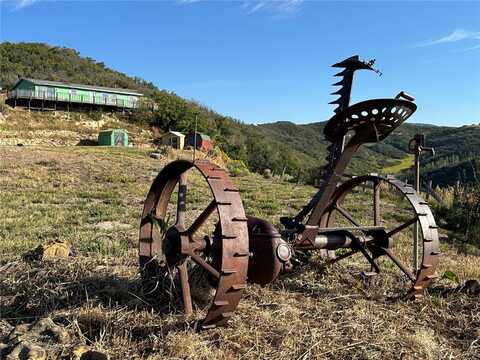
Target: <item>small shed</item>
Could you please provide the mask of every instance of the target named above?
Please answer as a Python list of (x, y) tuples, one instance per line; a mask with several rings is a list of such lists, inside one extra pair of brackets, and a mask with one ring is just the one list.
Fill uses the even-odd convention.
[(187, 139), (187, 145), (194, 147), (196, 146), (197, 149), (201, 150), (205, 150), (207, 151), (213, 149), (213, 144), (211, 139), (208, 135), (193, 131), (188, 134)]
[(165, 145), (170, 146), (177, 149), (183, 149), (185, 144), (185, 135), (179, 132), (175, 131), (168, 131), (168, 132), (164, 134), (159, 138), (158, 143), (161, 145)]
[(99, 133), (98, 138), (98, 144), (101, 146), (128, 146), (129, 142), (128, 135), (127, 131), (123, 129), (111, 129), (109, 130), (104, 130)]

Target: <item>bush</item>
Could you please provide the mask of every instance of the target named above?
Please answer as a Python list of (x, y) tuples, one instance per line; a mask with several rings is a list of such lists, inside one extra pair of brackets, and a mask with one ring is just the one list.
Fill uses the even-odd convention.
[(463, 187), (453, 187), (448, 190), (450, 200), (443, 206), (438, 206), (435, 210), (437, 216), (446, 223), (445, 227), (450, 230), (458, 234), (462, 243), (480, 247), (480, 183), (478, 182), (472, 185)]
[(267, 168), (268, 169), (264, 169), (263, 172), (263, 177), (267, 179), (271, 179), (273, 175), (272, 176), (272, 172), (271, 170)]
[(245, 176), (250, 174), (250, 172), (245, 164), (240, 160), (230, 160), (227, 165), (228, 169), (229, 172), (231, 176)]

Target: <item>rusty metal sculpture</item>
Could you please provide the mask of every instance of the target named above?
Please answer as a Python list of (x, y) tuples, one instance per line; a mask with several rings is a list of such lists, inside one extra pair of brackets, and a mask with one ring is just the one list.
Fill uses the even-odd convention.
[[(179, 282), (184, 311), (187, 315), (201, 308), (192, 302), (192, 291), (205, 281), (214, 292), (207, 302), (201, 328), (206, 329), (225, 324), (237, 306), (247, 283), (267, 284), (275, 280), (283, 269), (290, 267), (297, 254), (316, 251), (336, 262), (358, 253), (363, 255), (371, 266), (370, 274), (380, 272), (378, 258), (387, 258), (397, 267), (409, 285), (405, 298), (414, 299), (422, 296), (425, 289), (434, 277), (440, 253), (437, 229), (434, 218), (426, 202), (422, 200), (413, 188), (392, 177), (373, 175), (359, 176), (341, 184), (341, 177), (352, 157), (362, 144), (381, 141), (411, 116), (416, 109), (413, 97), (403, 92), (391, 99), (377, 99), (360, 102), (350, 106), (350, 96), (355, 70), (373, 70), (374, 61), (363, 62), (354, 56), (332, 66), (344, 69), (338, 74), (342, 79), (334, 85), (341, 87), (334, 94), (341, 96), (331, 104), (336, 104), (335, 114), (325, 125), (324, 134), (331, 143), (326, 165), (321, 175), (321, 186), (308, 204), (295, 217), (279, 219), (284, 228), (281, 233), (267, 221), (245, 215), (240, 194), (225, 171), (211, 162), (178, 160), (167, 165), (155, 179), (146, 199), (141, 221), (139, 250), (141, 271), (146, 278), (163, 276)], [(187, 172), (197, 169), (211, 191), (211, 199), (207, 207), (197, 213), (187, 226), (186, 216)], [(394, 252), (395, 236), (409, 228), (418, 223), (423, 253), (418, 270), (399, 258)], [(388, 230), (381, 213), (380, 198), (382, 189), (390, 189), (406, 202), (411, 213), (409, 218)], [(371, 225), (363, 225), (342, 205), (349, 194), (361, 187), (370, 187), (373, 193), (372, 208), (363, 210), (372, 216)], [(167, 214), (173, 200), (176, 220), (171, 225)], [(199, 270), (204, 274), (201, 279), (192, 275)], [(336, 221), (340, 217), (351, 224), (346, 225)], [(208, 221), (212, 224), (210, 228), (202, 231)]]

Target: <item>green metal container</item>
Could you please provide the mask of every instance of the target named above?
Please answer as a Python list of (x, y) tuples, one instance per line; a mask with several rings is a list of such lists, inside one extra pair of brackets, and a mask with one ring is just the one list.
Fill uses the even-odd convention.
[(105, 130), (100, 132), (98, 136), (98, 144), (101, 146), (128, 146), (128, 134), (126, 130), (122, 129), (113, 129), (109, 130)]

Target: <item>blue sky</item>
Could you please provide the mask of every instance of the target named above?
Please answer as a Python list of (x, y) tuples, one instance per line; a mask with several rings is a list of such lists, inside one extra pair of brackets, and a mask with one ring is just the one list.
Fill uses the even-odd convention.
[(414, 1), (304, 1), (300, 0), (270, 1), (68, 1), (28, 0), (10, 1), (0, 0), (0, 40), (14, 42), (43, 42), (53, 45), (75, 48), (84, 56), (89, 56), (117, 70), (147, 79), (161, 88), (171, 90), (184, 97), (194, 99), (222, 113), (250, 123), (257, 123), (284, 120), (301, 123), (327, 120), (332, 114), (331, 97), (334, 69), (328, 66), (355, 53), (366, 59), (377, 58), (376, 66), (383, 72), (381, 78), (370, 72), (359, 73), (353, 91), (353, 102), (374, 97), (391, 97), (403, 89), (414, 95), (419, 109), (410, 121), (455, 126), (480, 122), (480, 2)]

